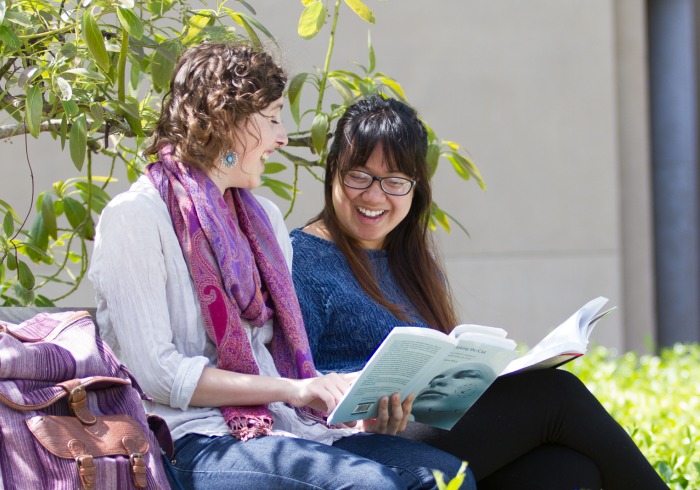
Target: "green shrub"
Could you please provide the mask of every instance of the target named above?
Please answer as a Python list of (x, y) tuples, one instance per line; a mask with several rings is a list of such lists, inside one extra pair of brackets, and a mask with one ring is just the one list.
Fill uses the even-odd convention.
[[(672, 490), (700, 488), (700, 428), (696, 422), (700, 409), (700, 344), (677, 344), (672, 348), (663, 348), (658, 356), (642, 355), (632, 352), (619, 356), (612, 350), (600, 346), (592, 349), (584, 356), (568, 364), (565, 368), (578, 376), (596, 396), (617, 421), (625, 428), (648, 459)], [(438, 486), (441, 490), (459, 489), (465, 475), (459, 474), (446, 485), (443, 481), (443, 475), (439, 475)]]
[(697, 420), (700, 409), (700, 344), (678, 344), (673, 347), (662, 349), (658, 356), (642, 355), (630, 352), (618, 357), (615, 352), (603, 347), (594, 347), (584, 356), (569, 364), (567, 368), (581, 379), (615, 418), (628, 432), (661, 476), (672, 489), (700, 489), (700, 430)]

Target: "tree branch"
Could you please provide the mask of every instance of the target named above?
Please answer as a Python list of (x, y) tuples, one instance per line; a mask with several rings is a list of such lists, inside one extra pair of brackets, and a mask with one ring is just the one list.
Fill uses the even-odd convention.
[[(23, 122), (16, 124), (12, 124), (0, 126), (0, 140), (19, 135), (23, 135), (29, 133), (28, 127)], [(52, 130), (57, 131), (61, 129), (62, 119), (52, 119), (47, 121), (43, 121), (40, 125), (40, 132), (47, 132)], [(133, 137), (136, 135), (129, 129), (122, 125), (115, 126), (113, 121), (109, 125), (110, 134), (116, 133), (121, 134), (127, 137)], [(96, 132), (101, 134), (105, 134), (107, 130), (107, 124), (103, 124)], [(70, 123), (67, 128), (70, 128)]]

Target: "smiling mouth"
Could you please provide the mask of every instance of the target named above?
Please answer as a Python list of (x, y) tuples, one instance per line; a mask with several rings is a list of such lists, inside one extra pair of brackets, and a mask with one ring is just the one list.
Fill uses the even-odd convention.
[(381, 216), (387, 211), (383, 210), (372, 210), (365, 208), (361, 207), (357, 207), (357, 209), (363, 216), (371, 218), (375, 218)]

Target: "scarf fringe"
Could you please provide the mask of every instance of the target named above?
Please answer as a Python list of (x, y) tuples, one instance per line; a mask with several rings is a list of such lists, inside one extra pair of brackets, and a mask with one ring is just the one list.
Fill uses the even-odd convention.
[(252, 417), (238, 417), (228, 420), (228, 423), (231, 435), (244, 442), (250, 439), (256, 438), (269, 435), (272, 431), (273, 421), (270, 417), (261, 416), (257, 417)]

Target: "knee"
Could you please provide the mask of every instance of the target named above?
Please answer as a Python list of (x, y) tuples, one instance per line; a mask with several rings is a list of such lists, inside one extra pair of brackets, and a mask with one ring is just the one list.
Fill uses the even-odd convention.
[(390, 489), (403, 489), (407, 488), (405, 483), (399, 475), (389, 467), (376, 463), (365, 464), (362, 468), (353, 467), (345, 480), (341, 475), (338, 479), (339, 483), (344, 480), (349, 486), (348, 488), (363, 490)]
[(589, 390), (579, 378), (570, 372), (560, 369), (540, 369), (523, 373), (531, 385), (531, 389), (538, 390), (543, 390), (550, 395), (554, 393), (561, 397), (576, 397), (586, 393), (590, 394)]

